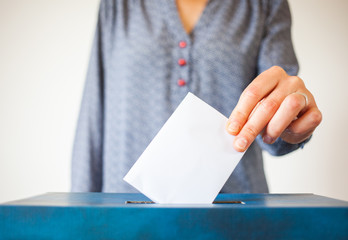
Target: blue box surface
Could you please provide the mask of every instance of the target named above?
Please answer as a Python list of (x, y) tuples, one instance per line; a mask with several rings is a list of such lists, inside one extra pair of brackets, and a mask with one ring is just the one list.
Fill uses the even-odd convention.
[(146, 197), (140, 194), (94, 193), (50, 193), (0, 205), (0, 239), (348, 239), (348, 202), (341, 201), (311, 194), (219, 194), (216, 201), (240, 201), (244, 203), (190, 204), (126, 204), (125, 201), (149, 201)]

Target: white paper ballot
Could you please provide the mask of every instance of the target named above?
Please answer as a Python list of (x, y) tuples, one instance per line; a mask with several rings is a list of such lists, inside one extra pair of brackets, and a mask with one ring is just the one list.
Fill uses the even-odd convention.
[(178, 107), (133, 166), (124, 178), (125, 182), (126, 181), (152, 200), (157, 203), (169, 204), (173, 203), (178, 204), (184, 203), (201, 204), (212, 203), (243, 155), (233, 149), (233, 136), (227, 133), (225, 126), (227, 122), (227, 118), (213, 108), (191, 93), (187, 95)]

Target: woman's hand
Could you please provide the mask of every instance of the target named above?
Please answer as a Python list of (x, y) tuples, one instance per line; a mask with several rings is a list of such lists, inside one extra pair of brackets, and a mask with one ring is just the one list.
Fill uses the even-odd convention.
[(227, 130), (230, 134), (235, 135), (234, 146), (237, 151), (243, 152), (248, 148), (260, 132), (265, 143), (272, 144), (279, 136), (286, 142), (293, 144), (299, 143), (309, 138), (323, 118), (317, 106), (313, 96), (305, 86), (303, 80), (296, 76), (290, 76), (280, 67), (274, 66), (260, 74), (242, 93), (237, 105), (232, 112), (227, 124)]

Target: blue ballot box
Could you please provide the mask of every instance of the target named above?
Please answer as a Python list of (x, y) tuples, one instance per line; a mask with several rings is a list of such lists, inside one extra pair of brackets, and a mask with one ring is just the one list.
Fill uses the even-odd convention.
[(214, 204), (153, 204), (144, 196), (140, 194), (96, 193), (49, 193), (42, 195), (0, 205), (0, 239), (348, 239), (348, 202), (341, 201), (311, 194), (219, 194)]

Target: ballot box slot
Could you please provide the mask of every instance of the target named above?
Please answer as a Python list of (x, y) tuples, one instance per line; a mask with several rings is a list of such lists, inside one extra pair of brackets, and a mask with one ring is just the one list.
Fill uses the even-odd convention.
[(125, 204), (155, 204), (155, 202), (151, 201), (125, 201)]
[[(231, 201), (225, 200), (227, 201), (214, 201), (213, 204), (245, 204), (244, 202), (240, 201)], [(125, 204), (155, 204), (155, 202), (151, 201), (125, 201)]]
[(245, 204), (245, 202), (239, 201), (231, 201), (225, 200), (227, 201), (214, 201), (213, 204)]

